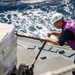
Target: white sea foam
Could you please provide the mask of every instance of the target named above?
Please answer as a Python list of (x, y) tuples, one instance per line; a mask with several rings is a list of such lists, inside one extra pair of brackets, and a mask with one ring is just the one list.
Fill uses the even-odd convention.
[[(43, 37), (42, 35), (46, 35), (47, 32), (51, 29), (52, 29), (52, 26), (49, 25), (51, 25), (50, 21), (50, 17), (51, 15), (46, 13), (43, 11), (39, 9), (31, 9), (33, 10), (22, 11), (24, 12), (14, 11), (16, 12), (12, 11), (13, 12), (9, 11), (5, 13), (4, 12), (5, 18), (5, 19), (9, 20), (7, 22), (8, 23), (10, 19), (8, 19), (8, 17), (6, 16), (10, 15), (11, 17), (11, 21), (14, 26), (15, 24), (16, 30), (18, 30), (18, 33), (23, 34), (30, 36), (32, 36), (32, 32), (33, 33), (35, 37), (37, 34), (40, 38), (40, 36)], [(25, 32), (26, 29), (26, 34)]]
[[(37, 2), (43, 2), (44, 0), (25, 0), (27, 1), (22, 0), (23, 2), (35, 3), (33, 4), (29, 6), (32, 8), (30, 9), (24, 9), (21, 11), (20, 12), (17, 8), (17, 10), (13, 10), (9, 11), (10, 10), (0, 13), (0, 22), (7, 23), (10, 25), (11, 24), (15, 26), (16, 30), (16, 32), (17, 30), (19, 34), (23, 35), (30, 36), (38, 38), (44, 38), (46, 35), (48, 31), (56, 30), (58, 29), (54, 28), (50, 21), (51, 17), (53, 13), (57, 12), (57, 10), (59, 7), (60, 6), (60, 7), (65, 4), (67, 6), (62, 7), (65, 8), (60, 10), (63, 11), (64, 11), (68, 13), (68, 14), (65, 15), (65, 19), (72, 19), (73, 14), (74, 16), (75, 14), (75, 13), (72, 13), (72, 11), (74, 8), (72, 4), (70, 4), (72, 3), (68, 4), (70, 1), (71, 0), (66, 1), (66, 0), (59, 1), (59, 0), (58, 1), (57, 3), (60, 3), (58, 7), (58, 5), (54, 6), (56, 5), (53, 5), (53, 2), (54, 1), (56, 0), (54, 0), (52, 1), (51, 0), (47, 1), (45, 0), (45, 2), (48, 3), (51, 1), (52, 2), (52, 4), (52, 5), (48, 5), (48, 8), (47, 5), (45, 7), (45, 3), (42, 3), (41, 7), (39, 3), (38, 5)], [(35, 8), (35, 5), (33, 5), (36, 3), (33, 2), (36, 2), (37, 5), (36, 6), (40, 8)], [(48, 12), (43, 10), (43, 9), (47, 9), (48, 11)], [(70, 14), (71, 16), (67, 15)], [(65, 13), (63, 12), (62, 12), (63, 14)], [(75, 12), (74, 10), (73, 12)], [(71, 8), (70, 6), (71, 5)]]

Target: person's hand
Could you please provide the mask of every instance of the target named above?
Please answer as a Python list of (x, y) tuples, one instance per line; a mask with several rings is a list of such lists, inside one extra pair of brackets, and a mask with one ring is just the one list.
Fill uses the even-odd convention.
[(51, 36), (53, 32), (48, 32), (47, 35), (47, 37), (50, 37)]
[(50, 37), (46, 37), (45, 40), (48, 40), (49, 38)]

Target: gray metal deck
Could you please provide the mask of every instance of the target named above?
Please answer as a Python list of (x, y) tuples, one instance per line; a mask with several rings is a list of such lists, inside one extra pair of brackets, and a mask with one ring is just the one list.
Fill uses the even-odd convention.
[[(60, 69), (61, 69), (70, 65), (74, 64), (73, 61), (74, 61), (75, 51), (71, 50), (68, 46), (61, 47), (52, 45), (46, 45), (40, 54), (40, 55), (34, 66), (34, 75), (39, 75), (45, 72), (50, 71), (54, 71)], [(42, 45), (42, 43), (40, 41), (31, 39), (18, 37), (18, 41), (16, 42), (18, 42), (17, 49), (17, 56), (18, 60), (17, 67), (18, 68), (21, 63), (23, 63), (27, 65), (31, 66), (34, 61), (34, 60), (36, 56), (39, 51), (38, 47), (41, 47)], [(65, 74), (61, 74), (64, 75), (72, 75), (71, 71)]]

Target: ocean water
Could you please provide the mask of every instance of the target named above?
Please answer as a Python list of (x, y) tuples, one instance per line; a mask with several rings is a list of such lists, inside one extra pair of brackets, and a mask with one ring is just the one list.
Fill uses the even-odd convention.
[(59, 29), (54, 28), (50, 21), (51, 17), (52, 14), (56, 12), (62, 13), (64, 15), (64, 19), (66, 20), (70, 19), (75, 21), (75, 0), (5, 0), (5, 2), (2, 1), (4, 0), (0, 1), (0, 23), (7, 23), (9, 25), (14, 25), (15, 27), (15, 31), (16, 31), (19, 33), (17, 34), (24, 35), (32, 37), (41, 38), (45, 38), (47, 33), (47, 32), (52, 31), (56, 31)]

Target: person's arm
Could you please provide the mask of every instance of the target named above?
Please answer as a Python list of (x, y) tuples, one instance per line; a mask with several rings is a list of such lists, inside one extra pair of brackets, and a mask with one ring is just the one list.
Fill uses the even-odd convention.
[(56, 45), (60, 45), (58, 41), (58, 40), (53, 39), (48, 37), (46, 37), (46, 40), (55, 44)]
[(60, 35), (61, 37), (61, 33), (63, 32), (53, 32), (52, 34), (59, 37)]
[(64, 29), (61, 34), (61, 35), (58, 40), (52, 39), (54, 38), (46, 37), (46, 40), (55, 44), (55, 45), (59, 45), (63, 46), (68, 39), (70, 40), (74, 40), (74, 36), (72, 32), (70, 30), (66, 29)]
[(61, 34), (61, 32), (48, 32), (47, 35), (47, 37), (50, 37), (52, 35), (58, 36), (58, 38)]
[(64, 29), (62, 32), (61, 36), (60, 36), (58, 41), (61, 46), (62, 46), (66, 43), (64, 42), (67, 42), (67, 40), (74, 40), (74, 34), (72, 33), (73, 32), (67, 29)]

